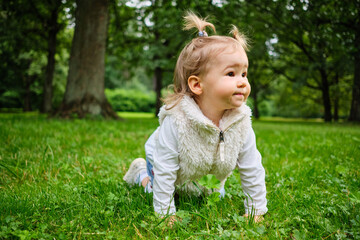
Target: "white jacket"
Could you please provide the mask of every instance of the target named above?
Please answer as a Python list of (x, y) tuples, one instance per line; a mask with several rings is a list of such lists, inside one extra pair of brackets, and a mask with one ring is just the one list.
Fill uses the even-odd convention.
[(200, 193), (193, 182), (208, 174), (214, 174), (221, 182), (220, 190), (224, 185), (227, 178), (238, 165), (240, 172), (243, 190), (248, 197), (245, 201), (245, 212), (250, 213), (252, 206), (257, 214), (265, 214), (267, 210), (266, 203), (265, 173), (261, 163), (261, 156), (256, 148), (255, 137), (251, 125), (251, 109), (244, 104), (239, 108), (226, 111), (217, 128), (213, 122), (203, 115), (199, 107), (192, 98), (185, 96), (178, 105), (167, 111), (164, 106), (160, 111), (159, 116), (160, 126), (149, 139), (145, 146), (147, 157), (154, 167), (154, 184), (153, 188), (154, 198), (154, 209), (157, 213), (164, 214), (168, 212), (173, 214), (176, 210), (172, 200), (175, 187), (197, 195)]

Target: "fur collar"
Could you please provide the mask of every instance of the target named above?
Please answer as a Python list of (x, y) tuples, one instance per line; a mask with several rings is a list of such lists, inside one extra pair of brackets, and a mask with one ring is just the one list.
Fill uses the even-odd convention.
[(159, 116), (160, 125), (165, 117), (170, 114), (178, 108), (182, 108), (181, 109), (189, 120), (190, 120), (196, 125), (201, 128), (210, 129), (208, 130), (215, 129), (219, 129), (224, 131), (228, 128), (233, 124), (241, 120), (247, 116), (251, 116), (251, 110), (246, 104), (242, 104), (239, 108), (232, 109), (230, 110), (226, 110), (220, 122), (218, 127), (209, 119), (204, 115), (194, 99), (190, 97), (185, 95), (177, 106), (169, 110), (165, 110), (166, 106), (164, 106), (160, 109)]

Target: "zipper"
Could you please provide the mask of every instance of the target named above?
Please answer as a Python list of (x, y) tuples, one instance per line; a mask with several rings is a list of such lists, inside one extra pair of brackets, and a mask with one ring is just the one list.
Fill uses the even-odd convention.
[(219, 139), (220, 157), (221, 162), (224, 162), (225, 160), (225, 147), (224, 136), (224, 132), (226, 132), (230, 127), (236, 123), (237, 122), (234, 122), (228, 126), (225, 130), (221, 130), (220, 128), (209, 125), (207, 126), (213, 128), (215, 128), (217, 132), (218, 131), (220, 130), (219, 135)]
[(223, 131), (220, 131), (220, 136), (219, 134), (220, 142), (224, 142), (224, 138)]
[(220, 158), (221, 162), (224, 162), (225, 148), (224, 135), (223, 131), (220, 131), (220, 136), (219, 134), (220, 142)]

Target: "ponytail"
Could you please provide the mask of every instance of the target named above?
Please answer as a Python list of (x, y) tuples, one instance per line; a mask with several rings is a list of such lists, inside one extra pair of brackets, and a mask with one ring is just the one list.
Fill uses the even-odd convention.
[(193, 12), (190, 11), (189, 10), (184, 18), (185, 22), (183, 30), (189, 30), (193, 28), (196, 28), (199, 32), (199, 36), (207, 36), (206, 30), (205, 32), (206, 27), (210, 27), (212, 28), (214, 32), (216, 32), (215, 27), (213, 24), (206, 21), (208, 19), (202, 19), (195, 15)]
[(232, 25), (232, 31), (231, 29), (230, 33), (234, 39), (236, 39), (244, 49), (246, 51), (250, 50), (249, 49), (248, 39), (243, 33), (239, 32), (238, 28), (234, 25)]

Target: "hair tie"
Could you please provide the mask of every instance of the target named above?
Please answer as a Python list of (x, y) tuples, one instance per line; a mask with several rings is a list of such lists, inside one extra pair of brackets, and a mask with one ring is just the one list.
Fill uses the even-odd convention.
[(208, 37), (208, 35), (206, 31), (199, 31), (199, 37)]

